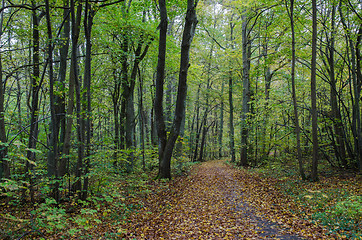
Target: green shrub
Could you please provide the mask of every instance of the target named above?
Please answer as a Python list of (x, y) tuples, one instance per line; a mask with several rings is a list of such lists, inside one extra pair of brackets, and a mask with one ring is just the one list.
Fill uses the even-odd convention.
[(52, 198), (47, 198), (45, 202), (38, 205), (39, 207), (31, 212), (34, 216), (35, 214), (35, 219), (36, 227), (39, 228), (46, 230), (46, 232), (50, 233), (54, 233), (58, 230), (61, 230), (66, 228), (67, 224), (67, 215), (65, 209), (58, 207), (57, 208), (56, 201)]
[(331, 212), (332, 215), (339, 217), (343, 216), (343, 217), (351, 219), (358, 221), (361, 221), (362, 217), (362, 196), (359, 196), (353, 195), (344, 200), (337, 203), (336, 204), (334, 208)]

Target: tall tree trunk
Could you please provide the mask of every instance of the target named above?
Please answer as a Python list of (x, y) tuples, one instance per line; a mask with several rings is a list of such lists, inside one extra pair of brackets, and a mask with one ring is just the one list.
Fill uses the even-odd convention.
[[(133, 63), (130, 76), (128, 78), (127, 72), (123, 79), (123, 89), (122, 100), (124, 101), (125, 111), (125, 133), (126, 147), (130, 152), (127, 158), (127, 165), (126, 163), (127, 172), (133, 171), (134, 165), (134, 150), (136, 145), (135, 142), (135, 122), (134, 95), (134, 91), (140, 62), (142, 61), (148, 52), (149, 46), (153, 40), (151, 37), (151, 40), (145, 44), (145, 36), (141, 35), (139, 42), (136, 49), (134, 53), (135, 57)], [(127, 56), (124, 56), (122, 67), (123, 71), (128, 71)], [(128, 44), (129, 44), (127, 39), (123, 50), (129, 49)]]
[(67, 120), (65, 130), (63, 149), (63, 154), (64, 156), (62, 160), (61, 167), (62, 165), (60, 175), (63, 176), (69, 169), (69, 157), (71, 145), (71, 139), (73, 124), (74, 99), (75, 85), (75, 79), (79, 77), (78, 74), (78, 67), (77, 54), (79, 34), (79, 30), (81, 21), (80, 18), (81, 18), (82, 6), (79, 4), (76, 12), (75, 9), (74, 0), (70, 0), (70, 10), (72, 27), (71, 28), (72, 32), (71, 61), (69, 77), (68, 96), (68, 101), (66, 113)]
[(219, 122), (220, 120), (219, 128), (218, 141), (219, 147), (219, 151), (218, 156), (219, 158), (223, 157), (223, 137), (224, 113), (224, 102), (223, 98), (224, 88), (224, 82), (222, 82), (221, 93), (221, 98), (220, 113), (220, 117)]
[[(10, 176), (10, 168), (9, 163), (7, 159), (7, 148), (6, 144), (7, 140), (6, 134), (5, 123), (5, 119), (4, 98), (4, 92), (5, 86), (4, 88), (5, 83), (3, 83), (2, 78), (3, 78), (2, 73), (2, 63), (1, 54), (0, 57), (0, 180), (3, 178), (9, 178)], [(1, 31), (2, 27), (0, 30)]]
[[(229, 65), (230, 63), (229, 69), (230, 67), (229, 74), (229, 82), (228, 80), (229, 86), (229, 93), (228, 91), (229, 99), (229, 129), (230, 133), (229, 134), (230, 142), (230, 146), (231, 162), (236, 162), (235, 143), (234, 120), (234, 116), (233, 89), (233, 79), (232, 64), (230, 61)], [(233, 49), (233, 40), (234, 42), (233, 32), (235, 25), (232, 21), (232, 20), (233, 15), (231, 18), (231, 22), (229, 23), (230, 29), (230, 35), (231, 49)]]
[(201, 134), (201, 138), (200, 151), (198, 161), (200, 162), (204, 161), (204, 154), (205, 156), (204, 152), (206, 140), (207, 132), (208, 132), (208, 128), (206, 119), (205, 117), (204, 122)]
[(158, 138), (159, 169), (158, 178), (170, 178), (171, 176), (169, 167), (167, 167), (168, 163), (166, 161), (166, 167), (164, 161), (164, 152), (167, 141), (167, 136), (164, 116), (163, 103), (165, 72), (166, 48), (168, 19), (167, 15), (166, 0), (159, 0), (160, 19), (161, 19), (159, 27), (160, 31), (159, 39), (158, 54), (158, 59), (156, 79), (156, 89), (154, 103), (155, 119)]
[(214, 48), (213, 43), (210, 49), (210, 52), (208, 62), (207, 79), (207, 83), (206, 87), (207, 91), (205, 95), (206, 98), (205, 103), (205, 109), (203, 121), (202, 135), (201, 139), (200, 152), (198, 160), (200, 162), (204, 160), (203, 158), (205, 154), (204, 153), (205, 146), (206, 142), (206, 137), (208, 130), (209, 126), (208, 128), (207, 124), (209, 109), (209, 91), (211, 87), (211, 64), (213, 52), (214, 51), (213, 48)]
[(317, 46), (317, 7), (316, 0), (312, 0), (312, 9), (313, 15), (312, 17), (313, 21), (312, 26), (313, 31), (312, 32), (312, 49), (311, 72), (311, 104), (312, 126), (312, 131), (313, 151), (312, 167), (311, 176), (311, 181), (317, 181), (318, 179), (318, 136), (317, 114), (316, 95), (316, 68)]
[(335, 37), (334, 39), (335, 31), (335, 18), (336, 6), (332, 3), (333, 4), (332, 8), (330, 38), (327, 44), (327, 58), (329, 67), (328, 71), (330, 84), (330, 99), (331, 109), (333, 121), (333, 126), (335, 133), (336, 140), (335, 153), (336, 156), (341, 162), (344, 167), (347, 167), (348, 164), (346, 158), (345, 142), (344, 137), (344, 132), (343, 128), (341, 115), (340, 110), (338, 105), (336, 80), (335, 75), (335, 62), (334, 58), (335, 46)]
[(247, 120), (249, 111), (250, 93), (250, 63), (251, 51), (250, 49), (251, 45), (249, 36), (250, 32), (247, 25), (248, 23), (248, 18), (245, 16), (243, 16), (242, 31), (242, 48), (243, 70), (243, 99), (242, 108), (241, 123), (242, 127), (241, 134), (241, 153), (240, 166), (248, 166), (248, 160), (247, 151), (248, 147), (247, 145), (248, 135), (248, 127)]
[(229, 134), (230, 142), (230, 146), (231, 162), (235, 162), (236, 160), (235, 154), (234, 131), (234, 116), (233, 97), (233, 80), (232, 73), (230, 70), (229, 75), (229, 116), (229, 126), (230, 136)]
[[(360, 24), (359, 28), (356, 42), (355, 46), (356, 58), (356, 74), (357, 82), (359, 87), (359, 91), (361, 91), (362, 79), (362, 75), (361, 64), (362, 60), (361, 51), (362, 31), (362, 27)], [(360, 128), (359, 135), (359, 160), (358, 158), (359, 173), (362, 174), (362, 143), (361, 122), (359, 126), (359, 130)], [(357, 100), (356, 100), (356, 101), (360, 102)]]
[[(51, 22), (51, 15), (50, 11), (49, 0), (45, 0), (46, 10), (47, 36), (48, 34), (48, 52), (49, 74), (49, 80), (50, 110), (51, 114), (50, 135), (50, 149), (48, 153), (48, 160), (47, 164), (48, 170), (48, 177), (58, 179), (58, 146), (59, 124), (57, 121), (58, 119), (56, 115), (55, 103), (54, 88), (53, 55), (53, 43), (52, 45), (53, 40)], [(56, 201), (59, 201), (59, 183), (57, 182), (54, 184), (52, 184), (53, 196)]]
[[(195, 113), (192, 124), (190, 133), (191, 133), (192, 138), (190, 142), (190, 149), (193, 150), (192, 161), (193, 162), (197, 161), (198, 151), (200, 135), (200, 124), (202, 127), (202, 123), (199, 122), (200, 114), (200, 96), (201, 84), (199, 84), (196, 96), (196, 100)], [(196, 127), (193, 126), (197, 125), (196, 126)]]
[(40, 42), (39, 33), (39, 21), (40, 19), (37, 14), (35, 8), (35, 4), (33, 1), (34, 10), (32, 11), (33, 31), (32, 42), (33, 40), (33, 72), (31, 80), (31, 103), (30, 108), (31, 112), (30, 121), (30, 127), (28, 145), (27, 157), (28, 161), (26, 163), (26, 177), (29, 181), (29, 185), (30, 195), (31, 201), (34, 202), (33, 175), (33, 169), (35, 161), (35, 152), (31, 150), (36, 148), (38, 132), (39, 97), (39, 93), (41, 86), (40, 76), (39, 61), (39, 40)]
[(139, 127), (140, 139), (142, 154), (142, 167), (143, 171), (146, 171), (145, 152), (145, 130), (146, 116), (144, 111), (143, 100), (144, 99), (143, 94), (143, 78), (142, 78), (140, 70), (138, 70), (139, 82), (139, 92), (138, 96), (139, 114)]
[[(120, 111), (119, 104), (120, 106), (120, 90), (121, 82), (118, 74), (116, 69), (114, 69), (113, 72), (114, 89), (112, 93), (111, 92), (112, 98), (113, 108), (114, 128), (114, 153), (113, 155), (114, 161), (113, 163), (115, 167), (117, 167), (118, 161), (118, 153), (120, 149), (120, 135), (119, 137), (120, 131), (120, 121), (119, 117)], [(114, 67), (116, 64), (114, 61), (113, 63)]]
[[(0, 180), (3, 178), (9, 178), (10, 176), (10, 168), (9, 163), (7, 159), (7, 148), (6, 143), (7, 141), (5, 123), (5, 112), (4, 103), (5, 85), (5, 81), (3, 84), (3, 78), (2, 59), (1, 52), (0, 54)], [(3, 33), (3, 17), (4, 11), (2, 11), (0, 17), (0, 38), (2, 37)], [(6, 6), (5, 5), (5, 1), (3, 0), (2, 1), (2, 7)]]
[(181, 47), (181, 56), (179, 76), (179, 80), (174, 120), (168, 138), (166, 133), (162, 105), (165, 62), (166, 44), (167, 20), (167, 12), (166, 5), (164, 0), (159, 1), (161, 21), (160, 26), (159, 59), (157, 68), (156, 89), (155, 106), (158, 135), (159, 137), (159, 167), (158, 178), (171, 178), (171, 159), (174, 147), (179, 134), (182, 121), (184, 114), (185, 103), (187, 92), (187, 74), (189, 66), (189, 54), (192, 40), (194, 35), (197, 22), (196, 13), (196, 9), (197, 1), (191, 0), (187, 0), (187, 9)]
[(174, 79), (172, 75), (167, 81), (167, 86), (165, 92), (165, 122), (167, 131), (171, 131), (170, 130), (172, 123), (172, 117), (173, 101), (173, 97), (172, 99), (173, 94), (172, 89), (173, 91), (173, 81)]
[(83, 101), (84, 106), (83, 107), (85, 115), (85, 163), (84, 172), (85, 176), (84, 181), (82, 192), (82, 199), (85, 200), (88, 195), (88, 190), (89, 180), (88, 175), (90, 167), (91, 145), (92, 130), (91, 128), (92, 122), (91, 93), (91, 56), (92, 48), (91, 35), (93, 23), (93, 19), (95, 14), (95, 12), (92, 8), (88, 0), (87, 0), (85, 5), (84, 28), (86, 44), (86, 51), (85, 62), (83, 94), (84, 94)]
[[(65, 8), (63, 14), (64, 23), (63, 30), (61, 37), (62, 41), (62, 45), (60, 49), (60, 61), (59, 72), (56, 86), (57, 84), (61, 90), (65, 90), (65, 83), (67, 72), (67, 62), (69, 46), (70, 23), (69, 18), (70, 11), (69, 10), (69, 0), (64, 0), (64, 6)], [(55, 95), (55, 102), (56, 122), (60, 131), (59, 142), (59, 150), (60, 154), (63, 150), (66, 127), (66, 120), (65, 113), (66, 115), (65, 104), (65, 92), (60, 95)], [(67, 163), (66, 158), (59, 158), (59, 165), (58, 169), (59, 173), (59, 176), (63, 176), (66, 172)]]
[(293, 105), (294, 115), (295, 125), (295, 129), (297, 145), (297, 155), (299, 168), (299, 172), (302, 179), (303, 180), (307, 179), (306, 178), (304, 170), (304, 166), (302, 156), (301, 146), (300, 139), (300, 131), (299, 118), (297, 100), (296, 94), (295, 79), (295, 67), (296, 59), (295, 40), (294, 19), (294, 0), (290, 0), (290, 10), (289, 14), (291, 26), (292, 42), (292, 54), (291, 73), (292, 95)]
[[(346, 40), (347, 46), (347, 54), (350, 64), (348, 64), (350, 82), (352, 86), (353, 90), (351, 88), (352, 102), (352, 121), (351, 125), (353, 137), (354, 145), (354, 156), (356, 163), (360, 165), (360, 169), (361, 168), (362, 158), (362, 138), (361, 127), (360, 104), (360, 95), (362, 79), (359, 80), (357, 76), (356, 61), (356, 55), (353, 41), (351, 37), (353, 34), (349, 25), (347, 25), (342, 9), (342, 1), (340, 1), (338, 7), (340, 19), (344, 29), (345, 33), (344, 35)], [(357, 37), (357, 43), (361, 38), (361, 27), (359, 37)], [(350, 156), (350, 149), (349, 144), (346, 144)]]
[(63, 154), (69, 155), (71, 146), (70, 144), (72, 128), (73, 121), (72, 117), (74, 108), (74, 92), (76, 92), (76, 101), (77, 123), (77, 135), (79, 144), (78, 145), (78, 158), (75, 171), (76, 180), (73, 186), (73, 191), (77, 192), (81, 191), (81, 184), (82, 166), (83, 152), (82, 132), (80, 118), (80, 82), (79, 77), (77, 56), (78, 54), (78, 43), (80, 28), (81, 19), (82, 5), (78, 4), (76, 12), (75, 9), (75, 0), (70, 0), (70, 5), (72, 28), (72, 44), (71, 61), (71, 65), (69, 83), (69, 96), (67, 113), (68, 121), (67, 123), (65, 140)]

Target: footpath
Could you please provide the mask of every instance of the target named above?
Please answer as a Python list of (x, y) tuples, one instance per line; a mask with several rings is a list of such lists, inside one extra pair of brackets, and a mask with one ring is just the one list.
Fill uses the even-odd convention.
[(287, 211), (294, 203), (284, 196), (273, 186), (273, 182), (267, 179), (260, 178), (243, 170), (239, 170), (219, 160), (202, 163), (196, 166), (187, 177), (176, 178), (169, 182), (165, 182), (162, 188), (145, 196), (143, 200), (145, 206), (123, 227), (127, 230), (124, 237), (128, 239), (281, 239), (285, 240), (310, 239), (333, 239), (333, 237), (325, 235), (323, 229)]

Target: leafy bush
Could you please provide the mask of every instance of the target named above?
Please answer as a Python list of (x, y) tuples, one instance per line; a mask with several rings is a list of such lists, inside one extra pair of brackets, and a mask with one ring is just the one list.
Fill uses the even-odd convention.
[(332, 215), (340, 217), (341, 216), (345, 216), (343, 217), (353, 219), (357, 221), (361, 221), (362, 217), (362, 196), (356, 196), (354, 195), (349, 197), (345, 200), (337, 203), (336, 204), (334, 208), (331, 212)]
[(34, 216), (35, 214), (35, 219), (36, 227), (44, 229), (49, 233), (55, 233), (57, 230), (61, 230), (66, 228), (67, 224), (67, 217), (66, 210), (62, 208), (57, 207), (56, 205), (56, 201), (52, 198), (47, 198), (44, 203), (39, 204), (39, 207), (31, 212)]

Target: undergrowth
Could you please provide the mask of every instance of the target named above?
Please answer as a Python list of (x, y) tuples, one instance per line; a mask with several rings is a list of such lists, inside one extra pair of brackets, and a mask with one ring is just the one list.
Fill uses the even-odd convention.
[(289, 209), (291, 212), (296, 213), (311, 221), (321, 224), (328, 229), (331, 234), (336, 234), (345, 239), (362, 239), (362, 186), (361, 182), (356, 174), (346, 173), (342, 170), (338, 170), (323, 168), (319, 169), (320, 173), (320, 178), (318, 182), (302, 181), (299, 176), (297, 166), (288, 166), (288, 164), (277, 162), (272, 162), (260, 168), (249, 169), (250, 171), (266, 178), (277, 178), (277, 187), (285, 195), (290, 197), (301, 207), (298, 209)]
[[(154, 181), (157, 171), (157, 159), (147, 159), (145, 172), (140, 162), (135, 168), (133, 173), (128, 174), (119, 169), (114, 168), (113, 160), (107, 156), (100, 155), (94, 162), (89, 176), (90, 182), (89, 196), (85, 201), (81, 200), (75, 195), (69, 194), (67, 185), (62, 191), (62, 198), (59, 203), (50, 197), (50, 180), (43, 176), (42, 186), (39, 185), (35, 192), (36, 202), (32, 203), (27, 199), (21, 199), (21, 192), (26, 190), (21, 181), (9, 180), (1, 183), (0, 187), (7, 190), (0, 195), (0, 239), (115, 239), (119, 239), (125, 230), (121, 227), (131, 216), (143, 208), (142, 198), (146, 198), (150, 193), (161, 190), (163, 185), (167, 186), (167, 181)], [(194, 163), (189, 163), (185, 157), (174, 160), (173, 175), (186, 175)]]

